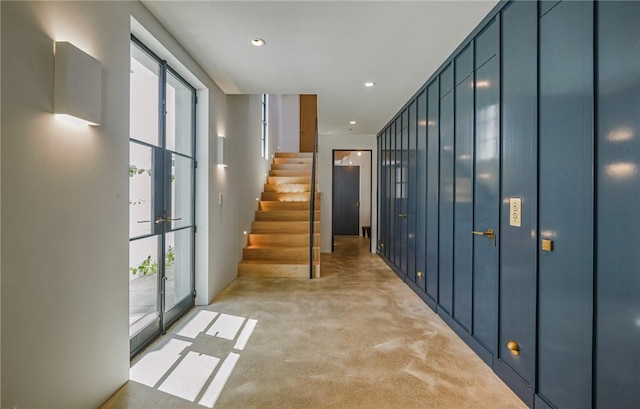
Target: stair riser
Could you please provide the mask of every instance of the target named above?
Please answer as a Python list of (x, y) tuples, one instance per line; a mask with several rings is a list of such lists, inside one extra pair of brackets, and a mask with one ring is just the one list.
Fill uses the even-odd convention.
[[(255, 221), (308, 221), (310, 216), (309, 211), (301, 210), (284, 210), (280, 211), (256, 211), (255, 216)], [(315, 220), (320, 220), (320, 211), (315, 211)]]
[(313, 157), (313, 153), (311, 152), (276, 152), (275, 154), (275, 158), (311, 158)]
[[(295, 234), (309, 233), (309, 222), (304, 221), (286, 222), (260, 221), (254, 221), (252, 224), (252, 233), (271, 233), (282, 234), (297, 233)], [(320, 222), (316, 221), (314, 224), (314, 233), (319, 232)]]
[(306, 176), (268, 176), (267, 179), (267, 184), (271, 185), (294, 184), (306, 184), (310, 185), (311, 178)]
[(268, 176), (272, 177), (273, 176), (281, 176), (302, 177), (306, 177), (311, 178), (311, 172), (296, 170), (272, 170), (274, 169), (270, 170)]
[(311, 184), (264, 184), (264, 192), (292, 193), (311, 192)]
[[(249, 234), (248, 243), (251, 246), (279, 246), (298, 247), (309, 246), (309, 234)], [(314, 234), (314, 246), (319, 246), (319, 234)]]
[[(309, 202), (297, 202), (275, 201), (259, 201), (259, 210), (309, 210)], [(315, 209), (320, 210), (320, 202), (316, 200)]]
[(311, 175), (312, 168), (312, 164), (272, 164), (271, 166), (271, 170), (293, 170), (303, 172), (307, 172)]
[(296, 202), (309, 202), (310, 198), (310, 192), (290, 193), (264, 192), (263, 192), (261, 197), (263, 201), (273, 201)]
[(297, 248), (247, 248), (243, 249), (243, 256), (244, 260), (281, 260), (284, 264), (288, 261), (308, 261), (309, 257), (309, 252), (308, 248), (302, 247)]
[(279, 158), (277, 157), (273, 159), (273, 163), (276, 164), (300, 164), (313, 165), (313, 158), (309, 157), (310, 158)]

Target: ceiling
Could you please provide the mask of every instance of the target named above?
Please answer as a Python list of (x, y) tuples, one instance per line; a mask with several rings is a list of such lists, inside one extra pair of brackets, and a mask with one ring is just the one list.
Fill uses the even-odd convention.
[[(142, 0), (145, 5), (196, 60), (226, 94), (318, 94), (319, 134), (376, 134), (433, 73), (498, 2), (491, 1), (158, 1)], [(251, 46), (250, 39), (259, 37), (267, 41), (263, 47)], [(377, 84), (369, 89), (364, 86), (366, 80)]]

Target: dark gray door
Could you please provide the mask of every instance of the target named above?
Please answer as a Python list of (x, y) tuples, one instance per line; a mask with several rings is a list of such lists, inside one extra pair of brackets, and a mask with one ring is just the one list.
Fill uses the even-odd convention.
[(335, 235), (359, 235), (359, 216), (360, 166), (334, 166), (334, 198), (333, 221), (333, 231)]
[(540, 41), (539, 182), (539, 236), (541, 241), (539, 249), (538, 394), (536, 399), (542, 398), (556, 408), (590, 408), (592, 403), (593, 235), (594, 202), (593, 189), (593, 121), (593, 78), (593, 2), (562, 1), (540, 19)]

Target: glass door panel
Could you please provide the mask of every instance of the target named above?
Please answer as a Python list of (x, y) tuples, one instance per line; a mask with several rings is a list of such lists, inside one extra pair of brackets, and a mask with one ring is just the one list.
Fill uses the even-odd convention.
[(172, 151), (188, 156), (193, 156), (193, 145), (192, 141), (193, 127), (193, 90), (181, 80), (170, 70), (168, 70), (166, 81), (166, 149)]
[(193, 209), (194, 163), (193, 159), (185, 157), (175, 154), (171, 154), (170, 161), (171, 165), (170, 200), (168, 207), (171, 211), (171, 230), (175, 230), (193, 225)]
[(153, 180), (152, 176), (153, 160), (153, 148), (134, 142), (130, 142), (129, 183), (129, 208), (130, 230), (129, 234), (130, 238), (148, 235), (152, 233), (153, 222), (154, 218), (153, 205)]
[(159, 263), (158, 265), (159, 236), (151, 236), (144, 238), (130, 241), (129, 248), (129, 315), (130, 337), (135, 336), (151, 324), (158, 323), (159, 316), (158, 275)]
[(193, 252), (193, 228), (186, 228), (178, 231), (167, 233), (165, 236), (165, 289), (164, 293), (165, 297), (165, 312), (169, 311), (187, 297), (191, 297), (192, 291)]
[(159, 92), (160, 64), (150, 56), (138, 47), (132, 44), (131, 49), (130, 76), (130, 138), (156, 146), (160, 146), (159, 117), (159, 105), (160, 97)]

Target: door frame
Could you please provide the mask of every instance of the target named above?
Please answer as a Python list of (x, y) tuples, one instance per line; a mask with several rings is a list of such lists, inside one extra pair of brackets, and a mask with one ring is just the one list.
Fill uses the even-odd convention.
[[(158, 326), (149, 325), (132, 337), (129, 337), (130, 357), (133, 357), (145, 348), (159, 336), (165, 333), (166, 329), (188, 312), (195, 304), (195, 282), (196, 214), (196, 153), (197, 89), (163, 59), (133, 34), (130, 37), (130, 47), (137, 47), (144, 53), (157, 62), (160, 69), (159, 76), (159, 83), (158, 130), (160, 134), (159, 146), (149, 144), (133, 139), (129, 136), (129, 143), (134, 142), (142, 145), (151, 147), (155, 157), (160, 152), (162, 157), (157, 159), (163, 163), (157, 165), (153, 162), (154, 174), (158, 170), (162, 170), (162, 175), (158, 175), (161, 186), (163, 202), (156, 204), (165, 209), (172, 207), (166, 201), (170, 198), (170, 193), (171, 154), (192, 159), (193, 165), (191, 171), (191, 210), (192, 246), (190, 254), (191, 264), (190, 278), (191, 286), (190, 293), (166, 311), (166, 300), (164, 296), (166, 291), (165, 240), (166, 235), (175, 231), (180, 231), (185, 228), (173, 229), (164, 225), (160, 232), (151, 234), (161, 237), (158, 247), (158, 257), (159, 269), (157, 273), (158, 281), (157, 293), (158, 319)], [(166, 107), (162, 99), (166, 97), (167, 78), (169, 74), (192, 92), (191, 105), (191, 124), (190, 135), (192, 150), (192, 157), (166, 148), (166, 119), (164, 119)], [(155, 214), (158, 210), (152, 210)]]
[[(331, 155), (331, 164), (332, 168), (331, 175), (331, 243), (331, 252), (335, 252), (335, 236), (333, 230), (333, 225), (334, 219), (333, 210), (335, 203), (335, 186), (334, 182), (335, 178), (335, 153), (339, 151), (364, 152), (369, 152), (370, 163), (369, 166), (370, 176), (368, 181), (369, 185), (369, 192), (370, 208), (373, 209), (373, 201), (372, 203), (373, 195), (372, 187), (373, 175), (372, 173), (373, 169), (373, 149), (359, 149), (349, 148), (337, 149), (333, 148)], [(372, 218), (372, 209), (369, 216), (369, 226), (371, 226)], [(370, 242), (370, 252), (373, 242), (369, 236)], [(372, 236), (371, 232), (369, 235)]]

